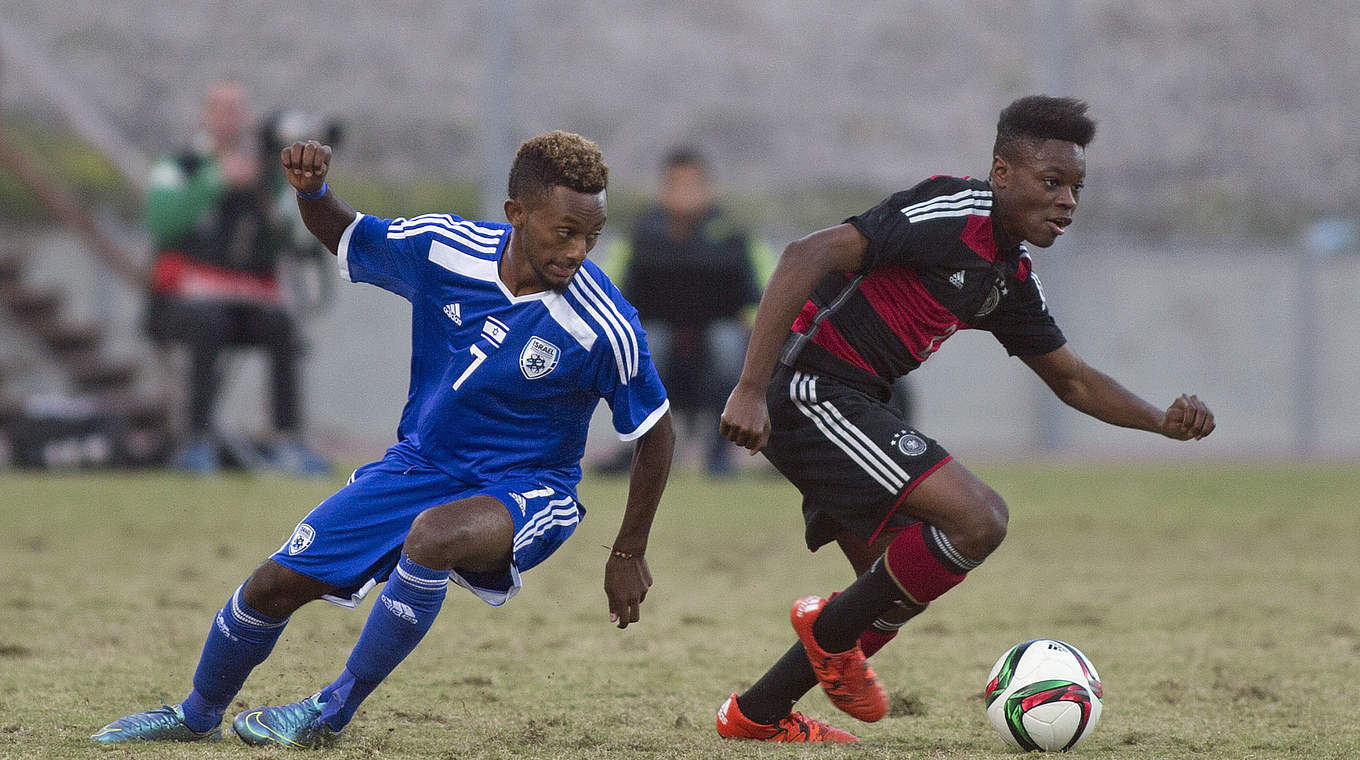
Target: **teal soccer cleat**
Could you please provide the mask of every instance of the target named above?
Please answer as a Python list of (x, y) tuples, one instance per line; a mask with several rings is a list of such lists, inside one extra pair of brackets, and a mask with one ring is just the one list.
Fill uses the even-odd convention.
[(336, 742), (340, 733), (329, 728), (321, 719), (323, 703), (318, 700), (319, 694), (283, 706), (251, 708), (239, 714), (233, 722), (233, 730), (244, 743), (255, 746), (278, 746), (305, 749), (312, 749), (330, 746)]
[(106, 744), (136, 741), (177, 741), (182, 742), (221, 740), (221, 727), (217, 726), (203, 733), (194, 731), (185, 724), (183, 713), (179, 705), (171, 706), (163, 704), (161, 708), (126, 716), (108, 724), (90, 737), (93, 741)]

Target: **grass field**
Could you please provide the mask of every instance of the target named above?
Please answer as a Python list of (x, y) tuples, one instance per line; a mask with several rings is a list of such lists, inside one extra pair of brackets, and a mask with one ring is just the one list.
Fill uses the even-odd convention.
[[(849, 581), (848, 565), (831, 549), (810, 556), (803, 547), (795, 493), (782, 480), (757, 476), (726, 484), (679, 472), (669, 488), (648, 554), (656, 581), (639, 623), (622, 632), (609, 625), (601, 584), (606, 545), (616, 528), (625, 482), (588, 477), (580, 495), (592, 512), (573, 539), (545, 565), (527, 574), (524, 593), (497, 611), (455, 587), (426, 642), (362, 708), (335, 758), (1014, 758), (985, 723), (980, 694), (988, 667), (1013, 642), (1041, 636), (1067, 639), (1093, 658), (1105, 682), (1105, 713), (1095, 733), (1074, 754), (1095, 758), (1351, 758), (1360, 756), (1360, 467), (1196, 466), (980, 466), (975, 469), (1007, 498), (1013, 512), (1009, 539), (969, 581), (940, 601), (874, 660), (894, 702), (888, 719), (862, 725), (836, 712), (819, 692), (805, 698), (799, 709), (860, 734), (860, 745), (813, 748), (722, 742), (713, 731), (713, 712), (729, 692), (748, 686), (791, 641), (786, 608), (797, 595), (835, 590)], [(0, 474), (0, 758), (255, 758), (288, 754), (249, 749), (232, 738), (212, 746), (96, 747), (85, 737), (120, 714), (182, 699), (212, 615), (255, 564), (279, 545), (304, 513), (338, 484), (255, 478), (186, 479), (160, 475), (38, 475)], [(239, 707), (292, 701), (327, 683), (340, 669), (368, 611), (368, 602), (355, 612), (315, 603), (297, 613), (273, 655), (246, 684)]]

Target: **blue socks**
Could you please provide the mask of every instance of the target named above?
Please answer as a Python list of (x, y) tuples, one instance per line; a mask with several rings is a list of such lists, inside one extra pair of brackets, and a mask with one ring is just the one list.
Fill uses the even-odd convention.
[(273, 618), (252, 609), (241, 601), (241, 591), (239, 587), (226, 606), (216, 615), (203, 649), (193, 680), (194, 689), (182, 704), (186, 725), (194, 731), (203, 732), (219, 726), (223, 715), (253, 669), (268, 657), (287, 622), (287, 618)]
[[(360, 703), (397, 667), (429, 630), (445, 599), (450, 571), (429, 569), (412, 561), (404, 554), (379, 596), (340, 677), (320, 692), (319, 700), (324, 703), (322, 719), (337, 732), (351, 720)], [(243, 604), (239, 587), (225, 607), (216, 614), (193, 678), (193, 689), (181, 705), (187, 727), (202, 733), (216, 727), (252, 670), (268, 657), (289, 619), (269, 617)]]
[(445, 599), (450, 571), (427, 568), (414, 562), (404, 553), (373, 607), (369, 617), (340, 677), (320, 692), (319, 699), (323, 704), (322, 720), (333, 730), (341, 730), (352, 718), (359, 705), (416, 646), (431, 626)]

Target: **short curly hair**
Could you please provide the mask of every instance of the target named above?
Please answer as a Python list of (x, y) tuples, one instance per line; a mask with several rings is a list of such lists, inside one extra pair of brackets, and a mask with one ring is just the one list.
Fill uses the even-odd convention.
[(1055, 139), (1074, 143), (1084, 148), (1094, 137), (1096, 126), (1095, 121), (1086, 115), (1088, 105), (1080, 99), (1033, 95), (1018, 99), (1007, 106), (1000, 114), (993, 154), (1009, 160), (1017, 157), (1020, 150), (1032, 148), (1043, 140)]
[(546, 196), (557, 186), (564, 186), (577, 192), (595, 194), (607, 189), (608, 168), (598, 147), (594, 142), (577, 134), (557, 130), (525, 140), (520, 146), (510, 169), (508, 184), (508, 197), (520, 201), (536, 201)]

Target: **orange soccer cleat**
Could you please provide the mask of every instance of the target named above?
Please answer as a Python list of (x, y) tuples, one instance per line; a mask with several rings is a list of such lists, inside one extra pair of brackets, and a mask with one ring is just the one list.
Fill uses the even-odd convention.
[(790, 612), (792, 625), (806, 652), (813, 670), (827, 695), (838, 708), (861, 721), (874, 722), (884, 717), (888, 708), (888, 698), (874, 672), (867, 664), (864, 654), (858, 644), (846, 652), (828, 653), (816, 642), (812, 632), (813, 625), (828, 600), (817, 596), (808, 596), (797, 601)]
[(794, 712), (773, 724), (762, 724), (752, 721), (742, 714), (737, 703), (736, 694), (732, 694), (717, 712), (717, 731), (721, 737), (735, 739), (748, 739), (773, 742), (826, 742), (841, 743), (858, 742), (856, 736)]

